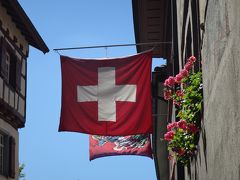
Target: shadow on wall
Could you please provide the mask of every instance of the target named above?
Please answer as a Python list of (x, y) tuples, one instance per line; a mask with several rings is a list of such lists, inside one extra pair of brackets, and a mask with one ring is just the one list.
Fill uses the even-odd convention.
[[(207, 144), (206, 135), (205, 126), (203, 122), (202, 120), (201, 132), (200, 137), (201, 135), (202, 142), (203, 143), (199, 145), (202, 146), (203, 154), (203, 156), (201, 156), (201, 152), (199, 147), (198, 155), (193, 157), (190, 164), (188, 164), (187, 169), (187, 170), (190, 180), (192, 180), (192, 176), (191, 172), (194, 172), (194, 179), (197, 180), (199, 176), (198, 171), (199, 167), (198, 169), (198, 164), (202, 165), (202, 157), (204, 158), (205, 168), (206, 172), (208, 172), (207, 155)], [(240, 164), (239, 166), (239, 175), (240, 173)], [(194, 171), (191, 170), (194, 169)]]

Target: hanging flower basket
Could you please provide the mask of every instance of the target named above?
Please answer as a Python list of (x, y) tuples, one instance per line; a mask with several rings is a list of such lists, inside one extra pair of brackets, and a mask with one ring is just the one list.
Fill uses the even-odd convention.
[(192, 69), (193, 65), (196, 60), (196, 58), (192, 56), (187, 61), (183, 69), (175, 77), (171, 76), (165, 80), (164, 85), (165, 86), (164, 93), (164, 99), (168, 100), (172, 100), (178, 111), (176, 118), (179, 121), (173, 122), (167, 125), (167, 131), (164, 136), (164, 140), (168, 141), (169, 158), (172, 159), (173, 158), (177, 161), (183, 164), (187, 164), (194, 155), (196, 155), (198, 142), (199, 138), (199, 134), (201, 129), (201, 114), (203, 98), (202, 85), (202, 72), (193, 72)]

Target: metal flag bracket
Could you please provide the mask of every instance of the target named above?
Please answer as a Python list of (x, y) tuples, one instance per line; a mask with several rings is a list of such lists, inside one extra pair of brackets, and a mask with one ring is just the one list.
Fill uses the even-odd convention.
[(83, 49), (100, 48), (105, 48), (106, 50), (106, 57), (107, 55), (107, 48), (111, 47), (115, 47), (130, 46), (139, 46), (152, 45), (153, 47), (153, 48), (162, 44), (172, 44), (172, 42), (171, 41), (167, 41), (165, 42), (149, 42), (141, 43), (125, 44), (119, 44), (103, 45), (88, 46), (72, 47), (58, 48), (52, 49), (55, 51), (59, 54), (61, 54), (58, 51), (74, 50)]

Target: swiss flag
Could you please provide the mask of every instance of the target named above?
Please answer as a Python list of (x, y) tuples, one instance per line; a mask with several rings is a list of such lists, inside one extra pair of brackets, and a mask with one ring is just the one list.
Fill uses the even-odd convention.
[(61, 56), (62, 81), (62, 104), (59, 131), (70, 131), (97, 135), (112, 136), (123, 136), (128, 135), (152, 133), (152, 120), (151, 75), (152, 53), (151, 51), (144, 53), (122, 58), (96, 60), (76, 59), (64, 56)]

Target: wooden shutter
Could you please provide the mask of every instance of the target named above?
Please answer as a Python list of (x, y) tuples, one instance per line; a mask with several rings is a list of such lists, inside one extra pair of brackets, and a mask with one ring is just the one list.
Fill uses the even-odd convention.
[(6, 44), (4, 40), (2, 40), (2, 44), (1, 59), (1, 73), (4, 79), (8, 82), (9, 80), (9, 68), (10, 68), (8, 63), (10, 63), (10, 59), (9, 59), (10, 57), (8, 53), (6, 48)]
[(7, 177), (9, 176), (9, 137), (8, 135), (4, 135), (4, 151), (3, 155), (4, 153), (3, 166), (3, 175)]
[(14, 138), (12, 137), (10, 137), (9, 140), (9, 154), (10, 152), (9, 157), (9, 175), (11, 178), (15, 178), (15, 149), (16, 143)]
[(17, 57), (13, 54), (11, 54), (10, 57), (10, 63), (9, 78), (9, 83), (14, 90), (16, 89), (16, 69)]
[(18, 59), (16, 59), (16, 91), (20, 92), (21, 88), (21, 73), (22, 65), (20, 60)]

